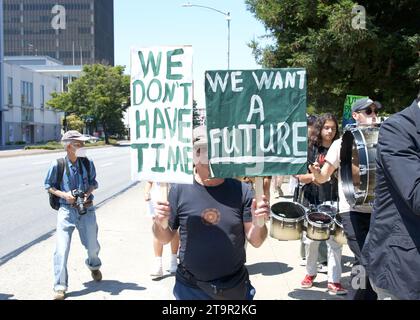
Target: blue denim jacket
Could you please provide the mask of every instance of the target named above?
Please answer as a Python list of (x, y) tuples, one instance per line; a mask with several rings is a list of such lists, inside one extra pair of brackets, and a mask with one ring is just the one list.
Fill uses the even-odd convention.
[[(88, 175), (86, 169), (82, 163), (79, 159), (75, 164), (72, 164), (70, 160), (66, 156), (65, 160), (67, 163), (69, 171), (68, 174), (65, 166), (61, 183), (60, 190), (64, 192), (68, 192), (75, 189), (80, 189), (85, 192), (92, 186), (96, 189), (98, 188), (98, 184), (96, 180), (96, 172), (95, 167), (93, 161), (89, 159), (90, 165), (90, 179), (88, 182)], [(46, 190), (52, 187), (54, 187), (57, 180), (58, 163), (56, 159), (51, 165), (45, 179), (44, 185)], [(60, 198), (60, 204), (67, 204), (65, 199)], [(82, 174), (80, 174), (80, 169), (80, 165), (82, 169)], [(94, 200), (93, 199), (93, 194), (90, 199)]]

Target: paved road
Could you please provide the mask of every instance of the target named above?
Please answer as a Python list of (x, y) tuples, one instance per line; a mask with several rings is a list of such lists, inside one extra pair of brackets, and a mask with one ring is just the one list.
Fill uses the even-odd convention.
[[(0, 159), (0, 265), (17, 254), (36, 241), (45, 237), (55, 229), (55, 211), (49, 207), (47, 194), (43, 187), (44, 178), (52, 161), (57, 158), (64, 157), (64, 153), (57, 153)], [(97, 172), (97, 178), (100, 187), (95, 193), (96, 203), (99, 204), (131, 185), (129, 146), (94, 149), (88, 149), (88, 156), (94, 160)]]

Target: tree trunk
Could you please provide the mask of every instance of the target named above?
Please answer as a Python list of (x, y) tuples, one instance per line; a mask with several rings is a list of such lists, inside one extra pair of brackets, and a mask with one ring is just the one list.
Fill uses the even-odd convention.
[(104, 132), (105, 138), (105, 142), (107, 145), (111, 143), (109, 143), (109, 139), (108, 130), (106, 124), (103, 122), (102, 124)]

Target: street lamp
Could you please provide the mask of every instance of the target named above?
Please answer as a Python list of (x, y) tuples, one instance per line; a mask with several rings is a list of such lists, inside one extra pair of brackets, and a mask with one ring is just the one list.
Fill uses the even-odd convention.
[(212, 7), (200, 5), (190, 4), (192, 3), (188, 2), (184, 4), (182, 4), (182, 7), (198, 7), (208, 9), (219, 13), (225, 16), (226, 20), (227, 20), (228, 32), (228, 42), (227, 57), (228, 71), (230, 68), (230, 25), (231, 17), (230, 12), (224, 12), (219, 10)]

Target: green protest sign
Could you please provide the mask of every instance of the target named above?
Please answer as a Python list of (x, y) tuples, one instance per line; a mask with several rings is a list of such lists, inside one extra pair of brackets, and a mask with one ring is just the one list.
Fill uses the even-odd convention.
[(146, 180), (160, 182), (183, 183), (193, 183), (192, 165), (192, 46), (180, 46), (178, 47), (134, 48), (131, 51), (131, 98), (130, 119), (132, 176), (133, 180)]
[(355, 100), (361, 99), (362, 98), (366, 98), (366, 96), (351, 95), (347, 95), (345, 101), (344, 105), (343, 114), (342, 128), (345, 128), (347, 124), (355, 123), (355, 121), (352, 116), (351, 107)]
[(287, 68), (283, 69), (271, 69), (232, 71), (208, 71), (205, 75), (205, 84), (209, 158), (212, 175), (217, 177), (258, 176), (299, 174), (306, 173), (307, 151), (306, 92), (307, 85), (306, 78), (306, 70), (298, 68)]

